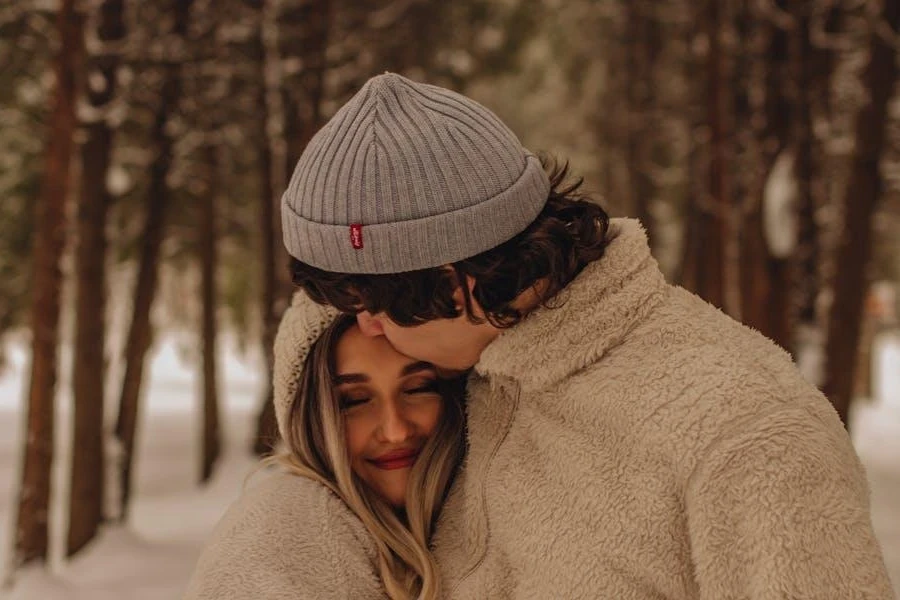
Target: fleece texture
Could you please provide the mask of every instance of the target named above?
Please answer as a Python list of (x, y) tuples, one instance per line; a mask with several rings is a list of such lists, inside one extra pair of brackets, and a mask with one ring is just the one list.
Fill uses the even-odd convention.
[(309, 479), (283, 472), (263, 473), (228, 510), (204, 548), (183, 598), (189, 600), (375, 600), (387, 599), (376, 571), (376, 552), (372, 539), (362, 524), (340, 499), (323, 486)]
[(603, 258), (588, 266), (548, 307), (538, 309), (494, 341), (483, 354), (470, 381), (468, 405), (468, 455), (439, 520), (434, 547), (442, 572), (445, 599), (498, 599), (597, 598), (621, 600), (853, 599), (886, 600), (893, 598), (881, 553), (872, 530), (865, 473), (834, 410), (820, 392), (801, 378), (788, 355), (771, 342), (684, 290), (666, 283), (648, 249), (645, 234), (637, 221), (616, 219), (610, 227), (611, 242)]
[(314, 303), (302, 289), (294, 294), (291, 305), (284, 313), (277, 333), (274, 348), (273, 394), (277, 422), (282, 439), (286, 439), (288, 416), (299, 386), (301, 371), (313, 344), (340, 314), (335, 308)]

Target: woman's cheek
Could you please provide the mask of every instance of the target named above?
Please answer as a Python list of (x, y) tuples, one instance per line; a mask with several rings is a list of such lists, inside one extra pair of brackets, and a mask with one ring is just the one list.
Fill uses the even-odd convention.
[(436, 397), (430, 401), (423, 404), (420, 411), (419, 424), (425, 435), (431, 435), (436, 428), (439, 421), (442, 415), (442, 410), (443, 402), (440, 397)]
[(370, 437), (369, 428), (364, 415), (356, 413), (345, 416), (345, 432), (348, 451), (352, 459), (357, 457), (363, 453)]

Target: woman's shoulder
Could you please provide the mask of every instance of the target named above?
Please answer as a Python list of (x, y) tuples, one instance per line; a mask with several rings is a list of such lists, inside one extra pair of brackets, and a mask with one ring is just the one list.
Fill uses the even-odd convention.
[(189, 600), (258, 598), (270, 600), (280, 599), (348, 597), (381, 598), (383, 594), (376, 572), (376, 557), (374, 543), (362, 524), (344, 503), (324, 485), (307, 478), (281, 471), (260, 473), (250, 481), (239, 499), (228, 509), (201, 553), (185, 598)]
[(213, 538), (229, 537), (244, 531), (255, 533), (264, 531), (273, 536), (281, 537), (294, 536), (303, 532), (310, 539), (323, 541), (316, 534), (328, 534), (328, 529), (336, 524), (345, 523), (341, 528), (359, 532), (364, 538), (368, 537), (362, 524), (342, 500), (323, 484), (306, 477), (287, 472), (279, 468), (254, 474), (247, 483), (240, 496), (227, 510), (217, 526)]
[(255, 515), (262, 519), (282, 518), (288, 516), (311, 516), (312, 512), (320, 516), (326, 513), (342, 518), (358, 520), (344, 502), (322, 483), (306, 477), (286, 471), (280, 467), (271, 467), (253, 475), (248, 481), (240, 497), (229, 510), (227, 515), (233, 512), (244, 514), (244, 516)]

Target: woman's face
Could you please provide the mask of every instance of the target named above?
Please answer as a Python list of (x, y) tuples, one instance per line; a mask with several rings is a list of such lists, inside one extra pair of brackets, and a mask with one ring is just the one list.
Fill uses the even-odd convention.
[(406, 486), (412, 466), (426, 442), (435, 430), (442, 412), (443, 400), (436, 390), (437, 376), (432, 365), (412, 359), (396, 352), (384, 336), (370, 337), (364, 335), (355, 323), (340, 338), (335, 349), (337, 393), (340, 399), (351, 466), (355, 474), (393, 506), (401, 507), (405, 504)]

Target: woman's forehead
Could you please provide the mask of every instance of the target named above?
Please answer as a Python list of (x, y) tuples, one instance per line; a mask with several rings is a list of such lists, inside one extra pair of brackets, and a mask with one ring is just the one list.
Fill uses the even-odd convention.
[(376, 372), (401, 376), (407, 375), (411, 373), (434, 368), (428, 363), (423, 362), (397, 352), (384, 336), (377, 336), (373, 337), (364, 335), (356, 324), (348, 328), (337, 342), (335, 350), (335, 359), (337, 374), (358, 372), (367, 373)]

